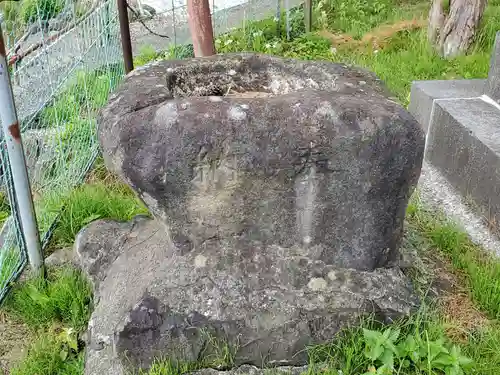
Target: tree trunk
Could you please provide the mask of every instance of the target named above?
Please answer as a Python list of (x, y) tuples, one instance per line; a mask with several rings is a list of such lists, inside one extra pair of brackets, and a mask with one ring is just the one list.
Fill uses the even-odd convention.
[(428, 36), (431, 43), (435, 46), (437, 50), (443, 57), (448, 58), (456, 56), (467, 51), (472, 43), (476, 32), (478, 28), (486, 6), (487, 0), (433, 0), (429, 16), (429, 21)]

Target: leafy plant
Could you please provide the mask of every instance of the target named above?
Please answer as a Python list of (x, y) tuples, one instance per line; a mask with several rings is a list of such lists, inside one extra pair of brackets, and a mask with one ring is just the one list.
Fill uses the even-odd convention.
[(78, 331), (86, 326), (90, 313), (90, 305), (92, 296), (90, 284), (84, 276), (78, 271), (68, 268), (50, 272), (47, 280), (40, 278), (33, 278), (16, 286), (5, 302), (7, 310), (27, 324), (35, 328), (45, 328), (54, 322), (58, 322), (69, 325)]
[(84, 366), (84, 354), (77, 346), (75, 351), (75, 333), (70, 329), (65, 329), (58, 336), (53, 333), (43, 334), (30, 346), (28, 354), (20, 364), (11, 370), (11, 375), (52, 375), (56, 374), (63, 375), (82, 375)]
[(462, 355), (459, 347), (455, 345), (446, 345), (445, 341), (442, 337), (436, 340), (430, 340), (427, 335), (425, 339), (418, 335), (409, 334), (404, 339), (400, 339), (400, 329), (387, 328), (383, 332), (374, 330), (363, 329), (363, 334), (365, 342), (365, 355), (372, 363), (365, 375), (375, 374), (382, 375), (400, 374), (403, 369), (414, 368), (425, 371), (429, 374), (433, 374), (433, 370), (438, 370), (447, 375), (464, 375), (463, 369), (472, 364), (472, 360)]
[(63, 328), (57, 337), (59, 342), (60, 342), (61, 346), (60, 356), (63, 361), (65, 361), (72, 355), (78, 353), (78, 335), (76, 331), (72, 328)]
[(400, 333), (400, 329), (392, 330), (391, 328), (387, 328), (384, 332), (381, 332), (372, 330), (364, 329), (363, 333), (366, 345), (365, 348), (365, 355), (374, 363), (378, 361), (383, 363), (385, 367), (393, 369), (394, 365), (394, 357), (397, 353), (396, 342), (398, 340)]

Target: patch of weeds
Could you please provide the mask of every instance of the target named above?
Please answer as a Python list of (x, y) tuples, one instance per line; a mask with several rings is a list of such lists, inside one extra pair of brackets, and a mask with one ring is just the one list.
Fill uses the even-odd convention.
[(200, 366), (196, 364), (176, 363), (170, 360), (160, 360), (155, 360), (149, 371), (144, 371), (142, 370), (137, 373), (140, 375), (180, 375), (188, 373), (200, 369)]
[(167, 59), (185, 59), (194, 57), (194, 50), (192, 44), (188, 44), (184, 45), (179, 45), (171, 46), (165, 51), (159, 52), (155, 50), (152, 46), (142, 46), (140, 50), (138, 55), (134, 59), (134, 66), (139, 67), (151, 62), (156, 61)]
[(291, 41), (303, 35), (305, 31), (304, 24), (304, 14), (301, 7), (290, 9), (290, 18), (289, 22), (290, 26), (289, 35), (290, 39), (287, 39), (285, 16), (283, 12), (278, 25), (274, 17), (258, 21), (247, 22), (241, 27), (219, 36), (215, 41), (216, 48), (218, 53), (224, 53), (248, 51), (277, 55), (282, 55), (284, 51), (284, 45), (289, 41)]
[(298, 38), (287, 44), (284, 51), (284, 56), (292, 58), (297, 58), (305, 60), (332, 60), (334, 57), (331, 47), (331, 43), (326, 39), (316, 34), (309, 34)]
[(21, 9), (20, 5), (16, 2), (10, 1), (5, 1), (0, 3), (0, 10), (3, 14), (4, 20), (2, 27), (6, 33), (6, 35), (10, 35), (13, 39), (17, 40), (21, 36), (23, 29), (22, 20), (20, 14)]
[[(438, 352), (443, 354), (443, 358), (454, 346), (446, 337), (444, 327), (435, 311), (423, 305), (420, 312), (413, 316), (395, 323), (389, 327), (377, 323), (373, 318), (362, 321), (359, 327), (344, 330), (329, 344), (312, 347), (309, 351), (310, 363), (330, 373), (348, 375), (371, 374), (399, 374), (403, 375), (424, 374), (432, 375), (440, 372), (433, 371), (441, 365), (435, 362), (429, 369), (429, 360), (435, 361), (434, 354)], [(457, 345), (453, 353), (461, 350)]]
[(392, 38), (388, 47), (380, 50), (353, 50), (339, 49), (334, 60), (355, 64), (370, 69), (379, 76), (404, 105), (408, 105), (411, 85), (413, 81), (418, 80), (473, 78), (487, 77), (490, 52), (478, 51), (472, 55), (460, 56), (454, 59), (446, 60), (438, 56), (428, 42), (426, 31), (405, 31)]
[(200, 334), (204, 337), (205, 343), (205, 350), (201, 354), (203, 360), (200, 364), (201, 367), (207, 367), (221, 369), (228, 369), (233, 367), (234, 363), (234, 354), (238, 351), (238, 347), (231, 347), (225, 338), (216, 337), (213, 333), (206, 330), (201, 330)]
[(371, 365), (365, 375), (374, 374), (400, 374), (403, 369), (410, 369), (415, 368), (421, 371), (425, 370), (430, 374), (437, 370), (449, 374), (464, 374), (464, 369), (472, 364), (472, 360), (462, 355), (460, 347), (456, 345), (447, 344), (444, 338), (440, 338), (436, 340), (430, 340), (427, 333), (422, 336), (410, 334), (403, 338), (400, 329), (388, 327), (382, 331), (363, 329), (363, 334), (365, 345), (365, 356), (371, 361)]
[(412, 225), (424, 236), (429, 240), (433, 248), (438, 250), (450, 260), (451, 264), (463, 274), (467, 287), (474, 302), (493, 319), (500, 319), (500, 261), (470, 240), (466, 233), (453, 222), (442, 214), (431, 211), (423, 207), (416, 194), (410, 204), (408, 210), (407, 221)]
[(490, 328), (477, 332), (463, 345), (452, 342), (446, 335), (446, 325), (436, 310), (423, 306), (420, 312), (413, 316), (395, 323), (389, 327), (378, 324), (374, 319), (365, 319), (359, 327), (343, 330), (331, 343), (312, 347), (308, 351), (312, 373), (352, 375), (369, 374), (402, 375), (425, 375), (479, 373), (483, 375), (494, 375), (493, 368), (483, 373), (487, 363), (484, 356), (498, 365), (498, 352), (491, 349), (493, 345), (497, 344), (499, 332), (490, 330)]
[(500, 351), (497, 349), (500, 348), (500, 326), (498, 321), (490, 326), (468, 335), (468, 339), (467, 344), (464, 345), (464, 354), (474, 359), (474, 373), (484, 375), (497, 375), (500, 368)]
[(149, 45), (145, 45), (147, 46), (141, 46), (139, 50), (139, 54), (134, 57), (134, 67), (136, 67), (144, 65), (150, 62), (154, 61), (159, 58), (159, 53), (151, 46)]
[(221, 370), (230, 369), (234, 367), (234, 354), (239, 349), (230, 346), (225, 338), (215, 337), (213, 333), (203, 329), (198, 333), (203, 337), (205, 345), (203, 350), (200, 354), (201, 359), (197, 362), (190, 363), (173, 361), (167, 358), (160, 358), (156, 359), (151, 367), (148, 371), (139, 371), (138, 375), (179, 375), (191, 372), (204, 368), (213, 368)]
[(123, 76), (123, 69), (119, 63), (89, 72), (83, 71), (78, 72), (73, 82), (60, 94), (57, 97), (52, 104), (44, 108), (39, 116), (40, 127), (56, 127), (67, 122), (71, 122), (80, 121), (84, 118), (91, 118), (95, 116), (97, 110), (101, 108), (107, 102), (109, 95), (117, 86)]
[(60, 212), (61, 205), (65, 204), (59, 221), (54, 231), (52, 239), (50, 243), (50, 248), (60, 248), (72, 245), (76, 236), (80, 230), (91, 222), (100, 219), (110, 219), (122, 221), (127, 221), (140, 214), (147, 215), (149, 214), (148, 210), (129, 188), (125, 185), (121, 184), (108, 185), (103, 183), (98, 183), (94, 184), (86, 184), (79, 187), (74, 190), (66, 196), (55, 195), (44, 197), (43, 206), (40, 210), (41, 214), (41, 220), (45, 217), (51, 218)]
[(123, 76), (123, 68), (118, 64), (87, 72), (83, 71), (78, 73), (73, 87), (68, 89), (68, 91), (73, 91), (76, 96), (78, 102), (82, 104), (83, 115), (95, 114), (98, 109), (105, 105), (111, 92), (115, 89), (117, 85), (121, 80)]
[(81, 110), (81, 103), (77, 99), (76, 95), (71, 92), (66, 92), (64, 96), (54, 101), (53, 104), (44, 108), (39, 116), (40, 127), (44, 128), (51, 127), (56, 127), (60, 124), (78, 117)]
[(16, 285), (5, 301), (5, 309), (13, 316), (18, 318), (32, 328), (46, 328), (56, 322), (60, 322), (78, 332), (86, 327), (90, 314), (90, 306), (92, 298), (91, 285), (81, 272), (70, 268), (63, 268), (49, 271), (46, 279), (39, 277), (29, 279)]
[(348, 34), (355, 39), (359, 39), (374, 28), (383, 24), (390, 23), (402, 19), (409, 19), (427, 17), (429, 4), (420, 0), (409, 2), (403, 2), (396, 0), (322, 0), (315, 4), (313, 17), (315, 30), (330, 30), (336, 33), (343, 33)]
[(29, 347), (27, 356), (18, 366), (11, 370), (11, 375), (82, 375), (84, 368), (84, 353), (79, 351), (75, 343), (75, 339), (70, 332), (68, 337), (68, 330), (63, 330), (63, 332), (56, 334), (41, 334), (37, 340)]
[(58, 15), (64, 8), (65, 4), (65, 0), (23, 0), (21, 3), (20, 16), (25, 24), (30, 24), (34, 22), (39, 19), (44, 20), (48, 20)]
[(367, 319), (358, 327), (354, 327), (346, 329), (340, 332), (334, 340), (328, 344), (313, 346), (308, 349), (309, 363), (312, 368), (320, 368), (321, 370), (336, 374), (341, 373), (344, 375), (357, 375), (363, 372), (368, 366), (369, 362), (363, 353), (364, 347), (363, 335), (362, 327), (372, 328), (376, 327), (372, 319)]

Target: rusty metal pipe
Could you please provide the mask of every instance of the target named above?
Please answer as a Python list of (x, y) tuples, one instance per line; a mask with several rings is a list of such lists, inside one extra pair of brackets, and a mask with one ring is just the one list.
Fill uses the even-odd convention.
[(188, 0), (187, 3), (189, 26), (192, 39), (195, 57), (210, 56), (216, 54), (214, 42), (214, 37), (210, 9), (208, 0)]
[(131, 72), (134, 68), (133, 61), (133, 56), (131, 40), (128, 13), (128, 8), (126, 0), (117, 0), (118, 15), (119, 19), (121, 39), (125, 72), (127, 74)]
[(44, 271), (43, 257), (31, 190), (21, 136), (21, 132), (16, 109), (11, 83), (9, 69), (3, 37), (3, 32), (0, 24), (0, 120), (2, 124), (4, 138), (6, 143), (10, 167), (13, 179), (14, 190), (22, 232), (25, 241), (28, 254), (29, 262), (35, 273), (43, 275)]

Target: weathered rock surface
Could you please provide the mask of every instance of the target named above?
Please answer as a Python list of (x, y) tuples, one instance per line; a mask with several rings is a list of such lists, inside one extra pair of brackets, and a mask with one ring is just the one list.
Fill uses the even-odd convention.
[(308, 373), (309, 367), (307, 366), (294, 367), (286, 366), (278, 367), (271, 369), (265, 369), (254, 366), (244, 365), (230, 370), (222, 371), (210, 368), (204, 369), (191, 373), (191, 375), (300, 375)]
[(379, 319), (387, 321), (416, 307), (418, 302), (413, 295), (410, 284), (397, 268), (382, 268), (371, 272), (340, 268), (310, 257), (307, 250), (299, 246), (286, 248), (276, 244), (270, 245), (242, 237), (237, 240), (237, 246), (230, 240), (214, 238), (187, 252), (177, 249), (160, 222), (139, 216), (129, 223), (98, 221), (91, 224), (79, 233), (75, 246), (82, 267), (90, 276), (96, 289), (95, 308), (89, 324), (86, 375), (125, 374), (129, 369), (148, 368), (155, 357), (170, 358), (184, 361), (211, 360), (221, 357), (227, 347), (236, 365), (303, 365), (307, 359), (306, 346), (329, 341), (341, 329), (364, 314), (375, 313)]
[(122, 374), (131, 369), (148, 368), (156, 357), (185, 361), (210, 361), (231, 355), (234, 365), (305, 365), (308, 346), (330, 341), (339, 330), (371, 312), (386, 322), (415, 308), (418, 303), (406, 278), (395, 268), (407, 202), (419, 175), (424, 147), (423, 133), (415, 119), (388, 97), (381, 83), (370, 73), (336, 64), (287, 60), (264, 56), (242, 54), (152, 64), (131, 74), (99, 115), (99, 136), (106, 164), (138, 193), (158, 220), (138, 218), (129, 223), (96, 221), (78, 235), (76, 250), (82, 267), (94, 281), (97, 302), (89, 327), (86, 374)]
[(287, 248), (302, 246), (306, 256), (329, 265), (368, 271), (388, 265), (395, 261), (408, 199), (419, 175), (424, 146), (423, 132), (412, 116), (399, 105), (388, 98), (382, 84), (370, 73), (338, 64), (287, 60), (253, 54), (233, 54), (200, 59), (158, 62), (132, 72), (99, 117), (99, 136), (106, 165), (120, 176), (138, 193), (153, 213), (165, 223), (174, 244), (181, 253), (187, 253), (213, 239), (222, 238), (233, 248), (242, 240)]

